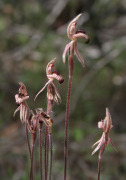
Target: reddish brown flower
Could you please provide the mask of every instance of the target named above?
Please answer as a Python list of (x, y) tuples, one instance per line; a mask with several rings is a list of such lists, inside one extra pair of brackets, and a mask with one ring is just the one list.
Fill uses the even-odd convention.
[(44, 123), (48, 129), (49, 134), (52, 133), (52, 127), (53, 121), (48, 114), (44, 112), (42, 108), (38, 108), (37, 110), (36, 108), (36, 112), (39, 118), (39, 121), (45, 122)]
[(98, 121), (98, 128), (101, 128), (103, 131), (103, 133), (101, 137), (93, 146), (93, 148), (96, 144), (97, 146), (93, 152), (92, 151), (92, 155), (97, 151), (104, 145), (105, 147), (110, 143), (114, 148), (114, 146), (109, 136), (109, 133), (112, 127), (113, 127), (110, 113), (109, 112), (108, 108), (106, 108), (106, 115), (105, 119), (100, 121), (99, 123)]
[(86, 31), (81, 30), (77, 30), (76, 24), (77, 26), (77, 21), (80, 17), (83, 14), (80, 14), (74, 18), (70, 23), (68, 26), (67, 31), (68, 38), (72, 41), (71, 42), (67, 44), (64, 50), (63, 55), (63, 61), (65, 64), (66, 56), (67, 51), (69, 51), (69, 55), (72, 56), (75, 54), (78, 60), (79, 60), (83, 67), (85, 67), (85, 63), (84, 60), (81, 55), (79, 51), (78, 52), (77, 43), (78, 38), (83, 38), (87, 40), (87, 42), (89, 41), (89, 37), (88, 36), (85, 32)]
[[(56, 58), (55, 58), (49, 62), (46, 68), (46, 73), (48, 80), (48, 81), (43, 88), (39, 91), (35, 97), (36, 100), (37, 97), (46, 87), (48, 84), (47, 93), (47, 97), (49, 100), (53, 100), (54, 101), (58, 104), (60, 101), (61, 103), (61, 98), (57, 89), (53, 81), (56, 79), (58, 81), (60, 82), (58, 83), (63, 83), (64, 81), (63, 77), (59, 74), (60, 73), (56, 71), (54, 65), (54, 61), (55, 63)], [(59, 102), (58, 100), (59, 98)]]
[(14, 117), (15, 115), (19, 110), (20, 112), (20, 120), (23, 122), (25, 122), (27, 118), (27, 114), (28, 108), (26, 101), (29, 97), (28, 95), (27, 97), (27, 91), (25, 85), (21, 82), (19, 82), (20, 86), (18, 93), (18, 94), (15, 95), (16, 104), (19, 106), (15, 111), (14, 113)]
[(105, 150), (105, 149), (109, 143), (111, 144), (113, 148), (117, 151), (115, 147), (110, 138), (109, 133), (111, 129), (112, 128), (113, 128), (111, 116), (109, 112), (108, 108), (106, 108), (106, 115), (105, 119), (100, 121), (99, 123), (98, 121), (98, 128), (101, 128), (103, 131), (101, 138), (93, 145), (93, 148), (96, 144), (97, 146), (92, 153), (92, 155), (97, 151), (100, 149), (99, 153), (99, 157), (98, 170), (98, 180), (100, 179), (100, 175), (101, 161), (102, 156)]

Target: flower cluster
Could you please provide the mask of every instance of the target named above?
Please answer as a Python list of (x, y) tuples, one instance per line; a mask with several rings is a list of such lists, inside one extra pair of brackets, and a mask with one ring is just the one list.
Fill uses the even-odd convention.
[[(41, 180), (43, 179), (42, 170), (42, 136), (41, 132), (42, 134), (43, 123), (45, 126), (45, 168), (44, 166), (45, 172), (45, 180), (47, 180), (47, 179), (49, 175), (49, 179), (51, 179), (52, 159), (52, 129), (53, 121), (51, 117), (50, 118), (50, 113), (52, 109), (54, 101), (58, 104), (61, 102), (61, 98), (59, 93), (54, 83), (55, 78), (60, 84), (63, 83), (64, 79), (63, 78), (58, 71), (56, 71), (54, 64), (56, 58), (55, 58), (49, 62), (46, 68), (46, 73), (48, 80), (48, 81), (45, 85), (38, 93), (35, 98), (47, 87), (47, 108), (44, 112), (42, 108), (39, 108), (35, 109), (35, 112), (31, 110), (26, 102), (29, 98), (29, 96), (27, 96), (27, 91), (25, 85), (21, 82), (19, 82), (20, 87), (18, 92), (15, 96), (16, 103), (19, 107), (15, 110), (14, 115), (19, 111), (20, 111), (20, 118), (22, 122), (25, 122), (26, 126), (26, 132), (28, 145), (31, 162), (30, 176), (30, 180), (33, 180), (33, 156), (36, 138), (39, 129), (40, 150), (40, 168)], [(31, 134), (32, 140), (32, 144), (30, 145), (28, 130)], [(50, 158), (50, 162), (49, 164), (48, 162), (48, 155)], [(49, 174), (48, 171), (48, 163), (50, 168)], [(50, 150), (50, 156), (49, 153), (49, 148)]]

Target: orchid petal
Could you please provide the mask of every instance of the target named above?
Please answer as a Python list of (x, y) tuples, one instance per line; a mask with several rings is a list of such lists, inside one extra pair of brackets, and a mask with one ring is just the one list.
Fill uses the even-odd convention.
[(86, 66), (84, 60), (81, 55), (79, 51), (78, 52), (77, 43), (75, 43), (74, 46), (74, 52), (76, 56), (84, 68)]
[(114, 149), (118, 152), (118, 151), (113, 143), (109, 137), (109, 139), (110, 143)]
[(70, 32), (71, 27), (75, 22), (76, 24), (76, 22), (80, 17), (82, 14), (80, 14), (76, 16), (69, 24), (67, 30), (67, 34), (70, 40), (71, 39), (72, 39)]
[(27, 94), (27, 90), (25, 85), (21, 82), (19, 82), (19, 83), (21, 87), (19, 89), (19, 93), (23, 94), (25, 97)]
[(34, 99), (34, 101), (35, 101), (37, 97), (46, 87), (52, 80), (49, 80), (45, 85), (37, 94)]
[(112, 125), (112, 121), (111, 116), (109, 112), (108, 108), (106, 108), (106, 131), (104, 132), (108, 133), (113, 126)]
[(20, 109), (20, 119), (23, 123), (23, 104), (21, 104)]
[(83, 33), (79, 32), (81, 33), (77, 33), (73, 35), (72, 36), (73, 39), (76, 38), (74, 39), (79, 38), (83, 38), (89, 40), (89, 38), (87, 34)]
[(56, 58), (52, 59), (47, 65), (46, 70), (46, 74), (48, 74), (48, 72), (49, 66), (55, 62)]
[[(55, 101), (58, 105), (60, 101), (61, 104), (61, 98), (59, 93), (58, 90), (53, 82), (50, 84), (52, 84), (55, 90), (56, 95), (54, 101), (55, 99)], [(58, 103), (58, 99), (59, 97), (59, 101)], [(58, 98), (57, 99), (57, 97), (58, 97)]]
[[(105, 141), (105, 135), (104, 132), (101, 138), (99, 143), (92, 153), (91, 155), (92, 155), (101, 148), (102, 144), (103, 145)], [(97, 143), (97, 142), (96, 141), (96, 143)]]
[(71, 46), (73, 42), (72, 40), (71, 42), (67, 44), (64, 50), (62, 58), (63, 58), (63, 62), (65, 65), (66, 58), (66, 54), (69, 49)]
[(97, 141), (97, 142), (93, 144), (92, 148), (95, 146), (100, 142), (102, 137)]
[(21, 104), (15, 111), (13, 116), (15, 116), (15, 115), (20, 109)]

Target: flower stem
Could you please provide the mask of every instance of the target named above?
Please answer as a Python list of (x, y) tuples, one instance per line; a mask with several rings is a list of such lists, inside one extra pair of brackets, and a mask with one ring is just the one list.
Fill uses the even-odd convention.
[(73, 71), (74, 66), (73, 62), (73, 58), (70, 54), (69, 59), (69, 78), (68, 87), (67, 100), (66, 109), (66, 113), (65, 128), (65, 139), (64, 154), (64, 180), (66, 180), (67, 176), (67, 168), (68, 152), (68, 134), (69, 118), (69, 110), (70, 104), (71, 88), (72, 81)]
[(32, 146), (31, 158), (31, 162), (30, 175), (30, 180), (34, 179), (33, 178), (33, 159), (34, 151), (35, 143), (33, 143)]
[(42, 128), (40, 127), (39, 131), (39, 135), (40, 145), (40, 180), (42, 180)]
[[(30, 158), (31, 162), (32, 160), (32, 159), (31, 156), (32, 158), (31, 151), (31, 150), (29, 138), (27, 125), (27, 121), (26, 123), (26, 135), (28, 147)], [(31, 177), (31, 180), (34, 178), (32, 177)]]
[(52, 163), (53, 149), (53, 142), (52, 133), (49, 133), (49, 144), (50, 156), (49, 169), (49, 180), (51, 180), (52, 170)]
[(100, 176), (101, 166), (101, 162), (102, 156), (104, 152), (106, 145), (103, 145), (99, 153), (99, 157), (98, 166), (98, 176), (97, 180), (100, 180)]
[(47, 145), (48, 147), (47, 143), (48, 135), (48, 128), (46, 126), (45, 131), (45, 180), (47, 180), (47, 156), (48, 152), (47, 149), (48, 151)]
[(28, 147), (30, 158), (31, 160), (31, 151), (29, 139), (28, 130), (27, 125), (27, 121), (26, 123), (26, 135)]

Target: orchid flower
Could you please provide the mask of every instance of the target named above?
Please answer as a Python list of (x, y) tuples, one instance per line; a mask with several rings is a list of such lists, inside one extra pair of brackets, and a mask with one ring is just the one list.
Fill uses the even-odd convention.
[(35, 97), (35, 100), (39, 94), (47, 87), (45, 86), (48, 86), (47, 91), (47, 98), (51, 100), (54, 100), (58, 105), (58, 98), (60, 103), (61, 102), (61, 98), (57, 89), (53, 81), (55, 80), (55, 79), (59, 81), (59, 83), (63, 83), (64, 81), (63, 77), (59, 74), (60, 73), (56, 71), (54, 65), (54, 61), (55, 63), (56, 58), (55, 58), (49, 62), (46, 68), (46, 73), (48, 80), (48, 81), (44, 86), (37, 94)]
[(92, 153), (92, 155), (99, 150), (100, 150), (99, 155), (98, 171), (98, 180), (100, 179), (100, 175), (101, 161), (102, 156), (105, 150), (105, 149), (109, 143), (111, 144), (113, 148), (117, 151), (115, 147), (110, 138), (109, 133), (112, 128), (113, 128), (111, 116), (109, 112), (108, 108), (106, 108), (106, 115), (105, 119), (100, 121), (99, 123), (98, 121), (98, 128), (101, 128), (103, 131), (101, 138), (91, 147), (93, 147), (97, 145), (97, 146)]
[(77, 21), (80, 17), (83, 14), (78, 14), (69, 24), (67, 30), (67, 34), (70, 41), (65, 47), (62, 57), (63, 58), (63, 62), (65, 63), (67, 51), (68, 53), (68, 58), (69, 70), (69, 74), (67, 98), (66, 109), (65, 126), (65, 138), (64, 155), (64, 180), (67, 180), (67, 169), (68, 151), (68, 129), (69, 117), (70, 101), (71, 91), (72, 81), (74, 66), (73, 55), (75, 54), (80, 63), (81, 63), (83, 67), (85, 67), (85, 63), (83, 58), (78, 50), (77, 46), (77, 42), (78, 38), (83, 38), (87, 40), (87, 42), (89, 42), (89, 38), (87, 34), (82, 30), (78, 30), (76, 26), (77, 26)]
[(26, 103), (26, 100), (29, 99), (29, 96), (27, 96), (27, 91), (25, 85), (21, 82), (19, 82), (20, 86), (18, 93), (18, 94), (15, 95), (16, 104), (19, 106), (15, 111), (14, 113), (14, 117), (16, 113), (20, 110), (20, 118), (22, 122), (22, 123), (26, 121), (27, 115), (28, 107)]
[(87, 44), (89, 42), (89, 38), (87, 34), (86, 35), (85, 31), (81, 30), (77, 30), (76, 24), (77, 26), (77, 21), (80, 17), (83, 14), (80, 14), (78, 15), (72, 20), (68, 26), (67, 31), (68, 38), (71, 40), (66, 46), (63, 53), (63, 62), (65, 63), (66, 58), (66, 54), (69, 50), (69, 55), (73, 57), (73, 54), (75, 54), (78, 60), (79, 60), (83, 67), (85, 67), (85, 63), (84, 60), (81, 55), (79, 51), (78, 52), (77, 43), (78, 38), (83, 38), (87, 40)]
[(42, 108), (38, 108), (37, 110), (36, 108), (36, 112), (39, 118), (39, 122), (45, 122), (43, 123), (47, 126), (45, 127), (48, 127), (48, 132), (51, 133), (52, 133), (52, 127), (53, 121), (48, 114), (44, 112)]

